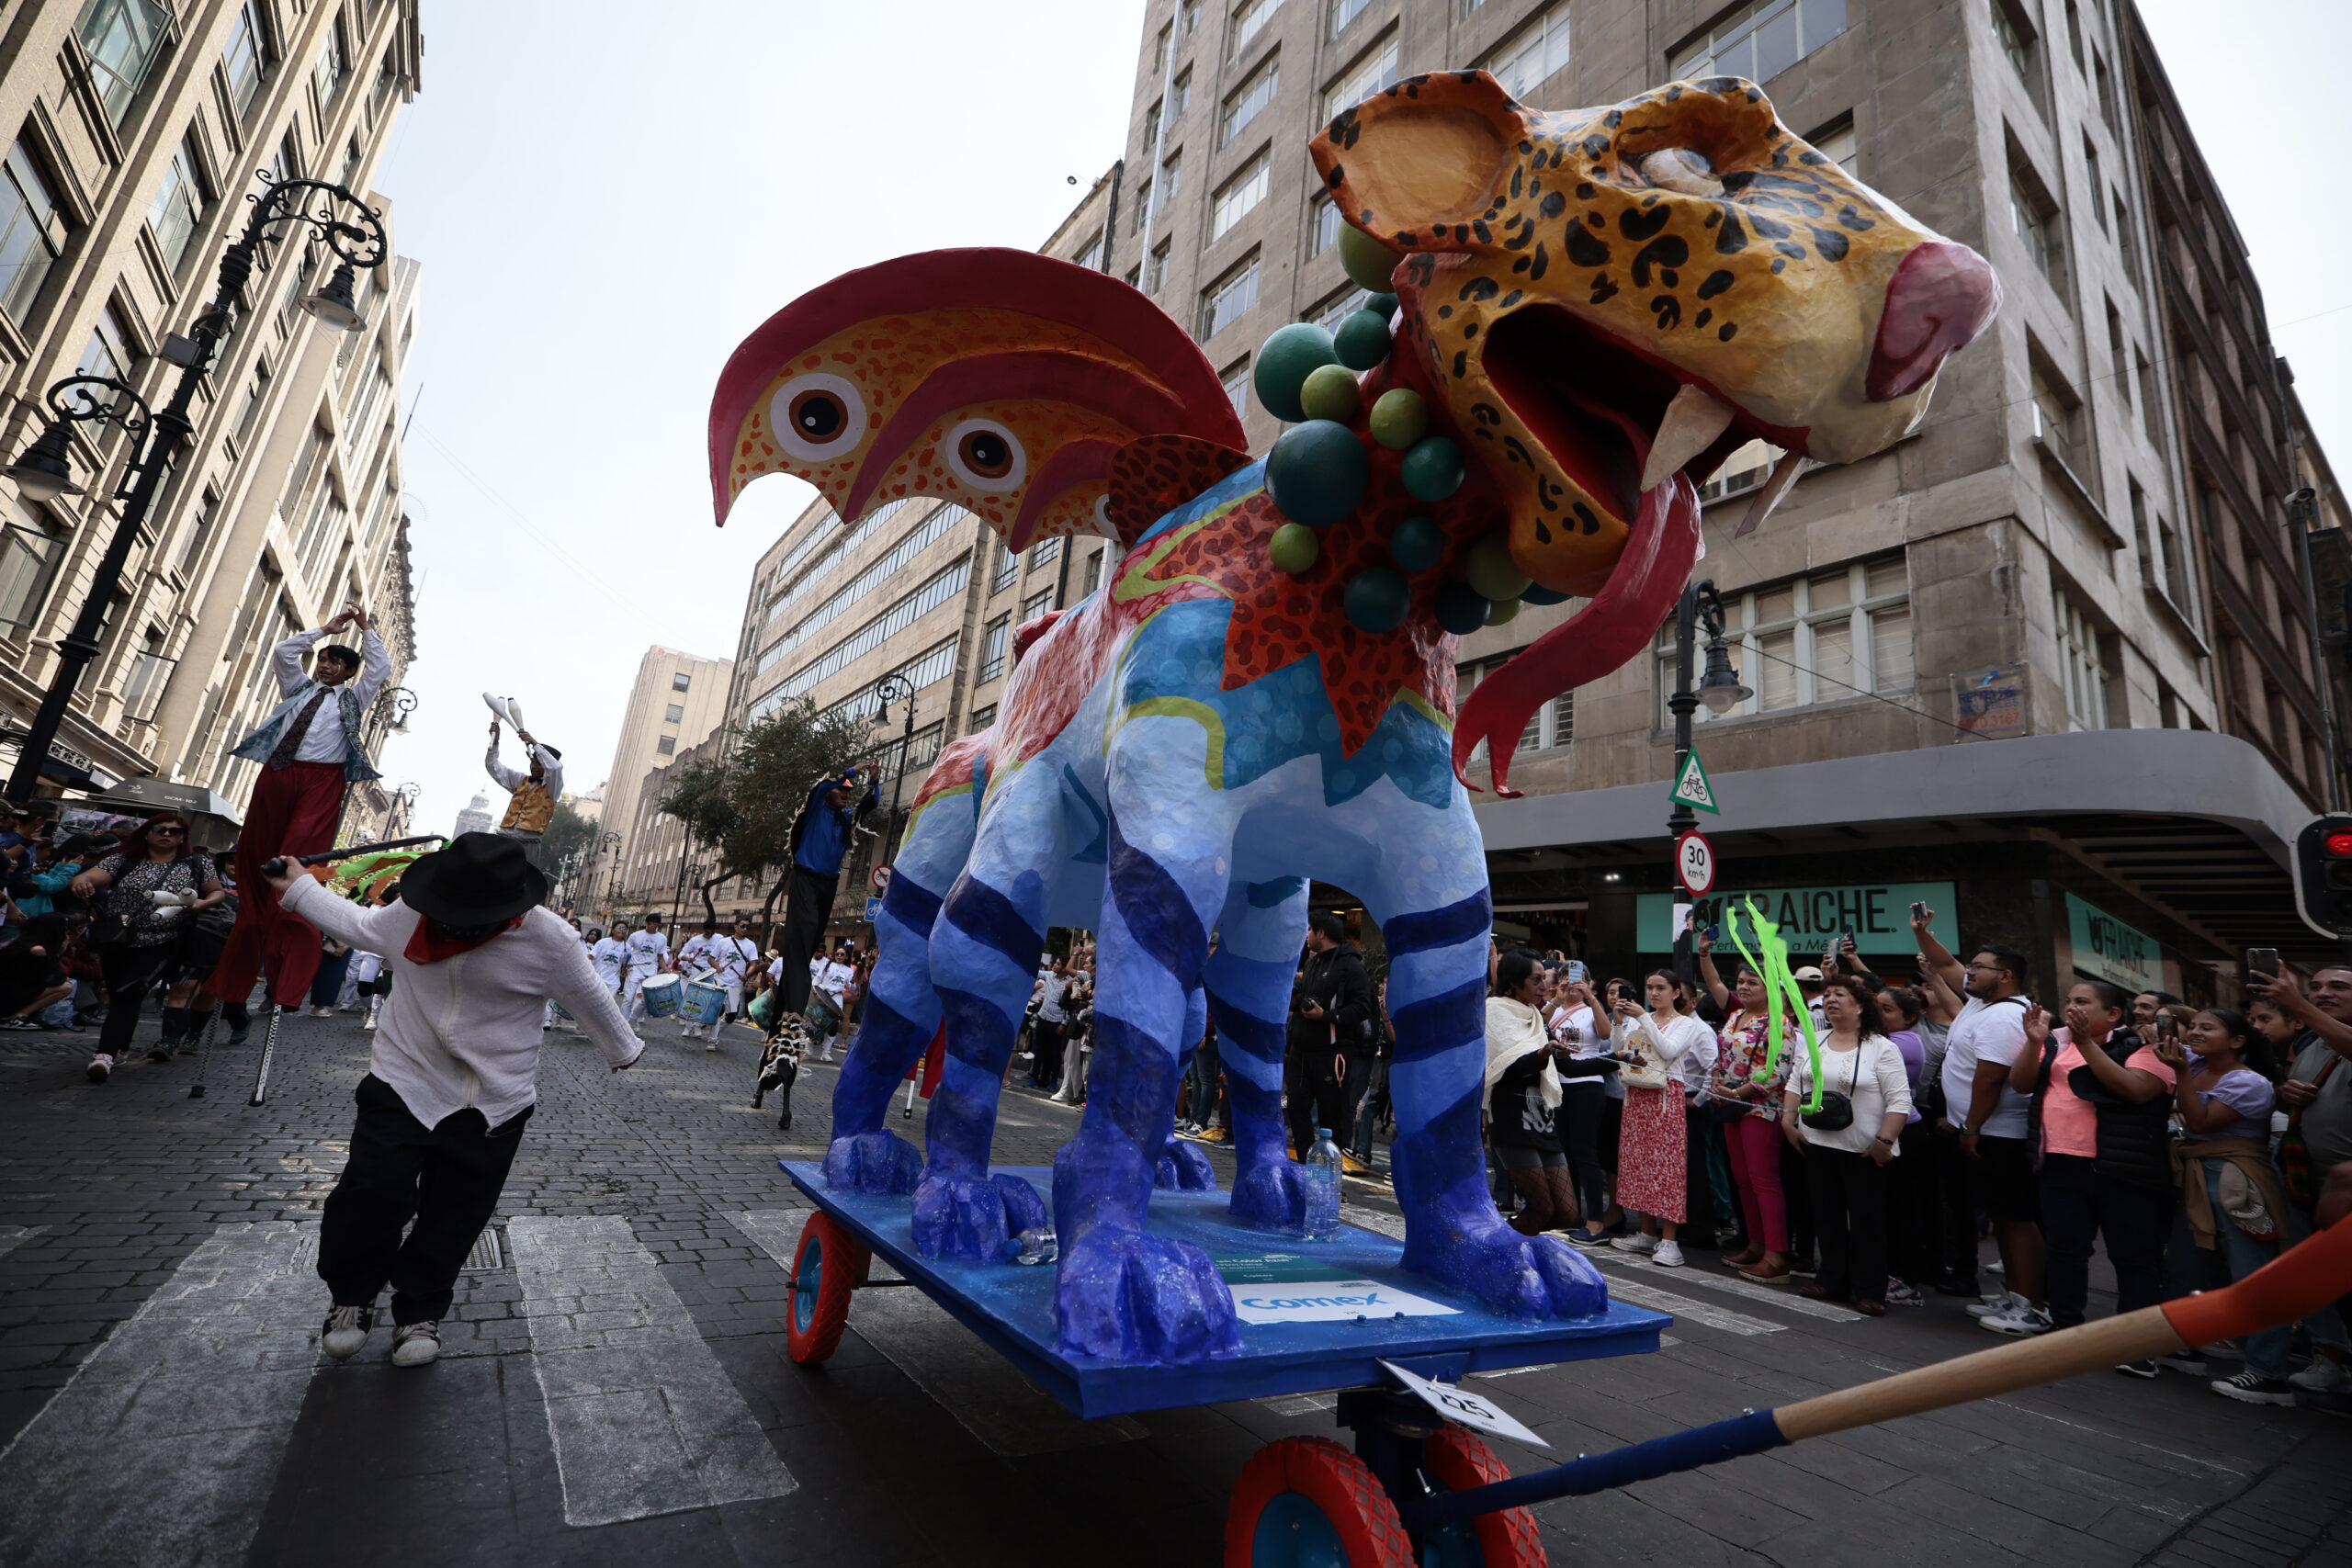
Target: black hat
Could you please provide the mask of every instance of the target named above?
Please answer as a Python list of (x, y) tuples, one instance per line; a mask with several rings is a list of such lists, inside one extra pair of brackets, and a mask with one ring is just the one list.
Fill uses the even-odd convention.
[(401, 901), (443, 926), (461, 930), (495, 924), (521, 914), (545, 900), (549, 887), (546, 875), (530, 863), (521, 841), (488, 833), (468, 832), (458, 836), (439, 851), (424, 856), (405, 867), (399, 886)]

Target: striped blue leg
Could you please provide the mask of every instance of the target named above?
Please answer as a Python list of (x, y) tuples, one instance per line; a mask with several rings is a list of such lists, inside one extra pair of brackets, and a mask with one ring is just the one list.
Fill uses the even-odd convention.
[(1216, 802), (1200, 801), (1196, 772), (1186, 788), (1183, 769), (1161, 770), (1148, 747), (1112, 760), (1108, 876), (1098, 937), (1094, 1040), (1088, 1107), (1079, 1134), (1058, 1153), (1055, 1167), (1054, 1210), (1061, 1253), (1055, 1301), (1060, 1343), (1065, 1351), (1127, 1361), (1186, 1362), (1236, 1351), (1239, 1337), (1230, 1294), (1207, 1255), (1197, 1247), (1145, 1233), (1145, 1218), (1158, 1156), (1169, 1141), (1180, 1065), (1197, 1037), (1185, 1034), (1205, 956), (1208, 920), (1224, 903), (1231, 834)]
[[(1155, 1165), (1154, 1185), (1158, 1190), (1216, 1190), (1217, 1180), (1215, 1167), (1206, 1155), (1193, 1144), (1170, 1136)], [(1185, 1054), (1204, 1035), (1208, 1012), (1206, 991), (1196, 986), (1188, 996), (1184, 1033)], [(1180, 1053), (1180, 1080), (1182, 1076), (1182, 1062), (1187, 1057)]]
[(1238, 1170), (1230, 1209), (1236, 1220), (1253, 1228), (1303, 1235), (1306, 1213), (1305, 1168), (1290, 1158), (1280, 1109), (1288, 1010), (1306, 925), (1308, 886), (1304, 878), (1291, 877), (1262, 884), (1235, 884), (1217, 921), (1217, 947), (1207, 961), (1204, 976), (1220, 1038), (1220, 1061), (1227, 1084)]
[(883, 1126), (891, 1092), (927, 1049), (938, 1029), (943, 1011), (930, 975), (930, 942), (944, 892), (961, 872), (974, 842), (975, 817), (968, 792), (934, 798), (916, 818), (896, 860), (876, 927), (879, 952), (855, 1042), (844, 1060), (832, 1101), (832, 1137), (824, 1166), (829, 1185), (865, 1193), (910, 1191), (923, 1163), (917, 1150)]
[(1597, 1269), (1559, 1236), (1522, 1236), (1502, 1221), (1487, 1188), (1479, 1127), (1485, 1064), (1484, 1011), (1491, 906), (1481, 863), (1472, 890), (1435, 908), (1383, 908), (1386, 888), (1365, 890), (1367, 907), (1380, 921), (1390, 961), (1388, 1003), (1397, 1036), (1389, 1077), (1399, 1129), (1392, 1155), (1396, 1192), (1407, 1222), (1404, 1266), (1476, 1295), (1494, 1311), (1520, 1317), (1583, 1316), (1606, 1309), (1606, 1288)]

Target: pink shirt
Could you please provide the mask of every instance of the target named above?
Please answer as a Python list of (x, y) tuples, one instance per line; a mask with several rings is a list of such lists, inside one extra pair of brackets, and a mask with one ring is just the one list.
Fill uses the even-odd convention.
[[(2075, 1068), (2086, 1065), (2083, 1055), (2071, 1040), (2070, 1031), (2063, 1026), (2052, 1032), (2064, 1043), (2054, 1061), (2041, 1108), (2044, 1153), (2089, 1157), (2097, 1156), (2096, 1110), (2072, 1091), (2068, 1075)], [(2145, 1071), (2159, 1078), (2168, 1091), (2174, 1087), (2175, 1072), (2159, 1059), (2152, 1047), (2143, 1045), (2123, 1062), (2128, 1068)]]

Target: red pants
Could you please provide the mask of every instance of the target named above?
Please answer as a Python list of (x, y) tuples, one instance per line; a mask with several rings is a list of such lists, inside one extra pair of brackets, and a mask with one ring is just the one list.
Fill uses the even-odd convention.
[(269, 1000), (289, 1008), (300, 1006), (321, 962), (321, 933), (311, 923), (282, 911), (277, 890), (262, 876), (260, 866), (272, 858), (316, 853), (331, 848), (341, 814), (346, 780), (341, 763), (295, 762), (282, 769), (262, 768), (239, 842), (236, 864), (238, 915), (220, 962), (202, 989), (228, 1002), (246, 999), (259, 973), (267, 974)]

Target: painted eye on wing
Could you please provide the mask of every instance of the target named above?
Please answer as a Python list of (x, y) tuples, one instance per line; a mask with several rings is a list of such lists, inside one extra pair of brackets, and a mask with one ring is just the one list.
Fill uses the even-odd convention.
[(868, 420), (864, 400), (854, 382), (826, 373), (808, 373), (790, 378), (773, 396), (770, 406), (770, 424), (780, 446), (795, 459), (818, 463), (842, 456), (858, 446), (866, 434)]
[(1025, 478), (1026, 454), (1019, 440), (1009, 429), (991, 420), (974, 418), (959, 422), (948, 433), (945, 444), (948, 466), (959, 479), (978, 490), (992, 493), (1008, 493), (1019, 489)]
[(1690, 196), (1713, 197), (1723, 195), (1723, 185), (1706, 156), (1686, 148), (1669, 148), (1649, 153), (1639, 159), (1638, 167), (1642, 175), (1655, 186)]

